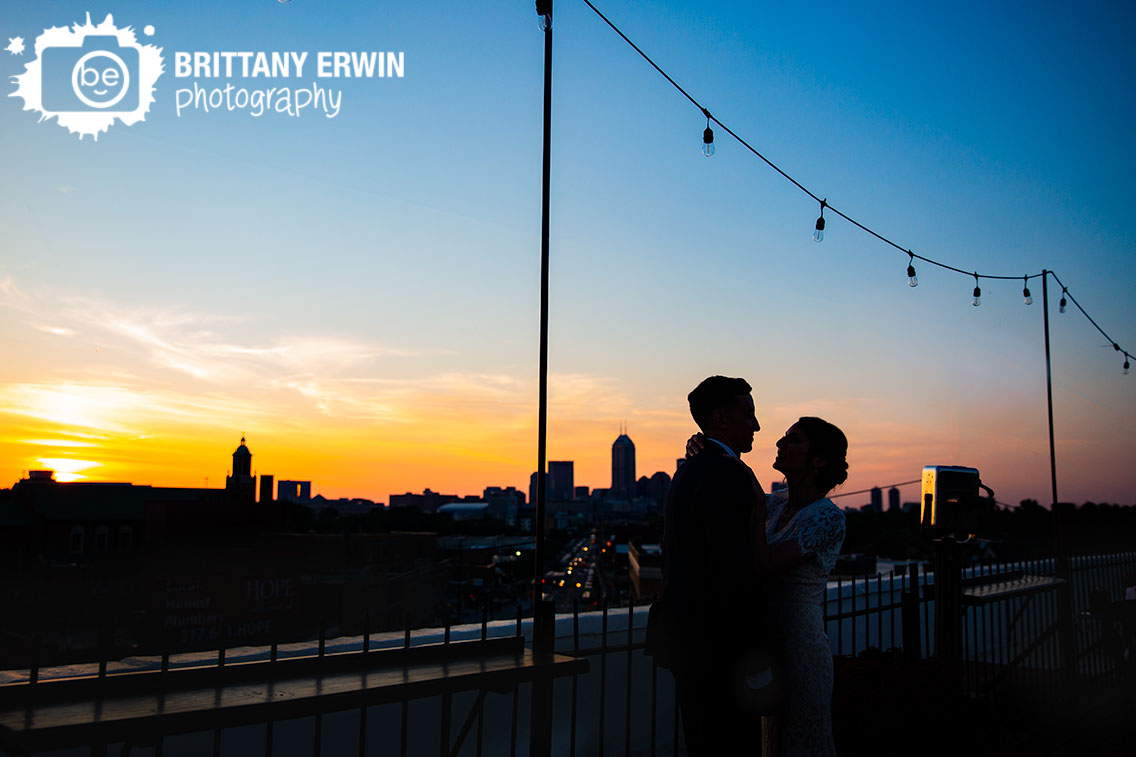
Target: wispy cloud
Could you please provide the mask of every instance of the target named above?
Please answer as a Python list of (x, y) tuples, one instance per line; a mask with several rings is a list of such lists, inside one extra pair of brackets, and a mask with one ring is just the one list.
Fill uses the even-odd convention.
[(243, 385), (293, 389), (309, 399), (327, 395), (327, 382), (346, 378), (372, 376), (378, 361), (431, 354), (423, 350), (372, 343), (336, 335), (280, 333), (260, 342), (250, 341), (240, 331), (248, 326), (245, 319), (172, 307), (127, 307), (103, 300), (51, 292), (24, 292), (10, 274), (0, 276), (0, 308), (11, 310), (30, 327), (53, 335), (72, 337), (81, 334), (92, 346), (114, 351), (125, 370), (137, 374), (140, 366), (151, 366), (151, 379), (161, 379), (163, 370), (224, 390)]
[(93, 442), (88, 442), (71, 439), (56, 439), (22, 439), (18, 441), (22, 444), (36, 446), (78, 448), (89, 448), (99, 446)]
[[(227, 429), (310, 443), (314, 450), (337, 449), (336, 458), (387, 460), (388, 475), (403, 476), (406, 465), (439, 465), (455, 471), (483, 465), (498, 473), (530, 467), (537, 417), (537, 383), (532, 371), (444, 369), (411, 373), (402, 358), (439, 355), (438, 351), (378, 343), (341, 334), (263, 332), (264, 323), (170, 306), (127, 306), (107, 300), (20, 288), (11, 277), (0, 278), (0, 309), (14, 315), (13, 322), (93, 348), (82, 359), (58, 358), (48, 350), (34, 380), (10, 378), (0, 385), (0, 414), (9, 430), (6, 442), (30, 465), (36, 455), (88, 454), (80, 444), (96, 444), (101, 476), (134, 475), (127, 466), (150, 466), (159, 454), (185, 459), (188, 439), (197, 447)], [(606, 440), (621, 418), (631, 418), (644, 399), (627, 395), (616, 378), (566, 371), (549, 376), (549, 413), (557, 441), (551, 453), (583, 461), (583, 449), (594, 449), (603, 458)], [(641, 429), (676, 423), (665, 413), (643, 419)], [(137, 441), (149, 434), (155, 442), (140, 446)]]
[(62, 428), (77, 431), (79, 436), (92, 431), (120, 435), (138, 435), (149, 425), (174, 420), (182, 422), (210, 422), (209, 418), (246, 417), (264, 411), (239, 399), (212, 394), (188, 395), (168, 390), (158, 390), (137, 386), (65, 382), (59, 383), (0, 385), (0, 411), (43, 421)]
[(9, 274), (0, 274), (0, 295), (4, 299), (0, 300), (0, 305), (12, 307), (25, 299), (23, 294), (17, 286), (13, 277)]
[(43, 332), (58, 336), (69, 337), (74, 336), (78, 333), (76, 330), (64, 327), (43, 324), (35, 326), (35, 328)]

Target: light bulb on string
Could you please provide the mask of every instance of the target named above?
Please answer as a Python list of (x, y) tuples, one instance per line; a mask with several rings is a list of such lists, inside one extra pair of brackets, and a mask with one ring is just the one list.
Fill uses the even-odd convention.
[(1033, 301), (1030, 291), (1028, 287), (1028, 276), (1023, 277), (1024, 281), (1023, 296), (1025, 305), (1032, 305)]
[(1067, 290), (1063, 287), (1062, 297), (1059, 302), (1059, 313), (1066, 313), (1067, 302), (1066, 297)]
[(979, 284), (979, 277), (976, 272), (974, 275), (976, 285), (973, 290), (973, 298), (972, 305), (975, 307), (979, 307), (981, 303), (981, 290)]
[(703, 112), (707, 119), (707, 124), (703, 134), (702, 154), (708, 158), (714, 155), (715, 151), (713, 131), (710, 126), (711, 115), (704, 107)]
[(824, 238), (825, 220), (823, 216), (823, 212), (826, 205), (826, 199), (821, 200), (821, 211), (815, 225), (815, 229), (812, 237), (814, 242), (821, 243)]
[(914, 255), (909, 251), (910, 260), (907, 269), (908, 285), (915, 288), (918, 284), (918, 280), (913, 263)]
[(1129, 375), (1130, 371), (1129, 356), (1125, 352), (1125, 361), (1123, 366), (1122, 375)]

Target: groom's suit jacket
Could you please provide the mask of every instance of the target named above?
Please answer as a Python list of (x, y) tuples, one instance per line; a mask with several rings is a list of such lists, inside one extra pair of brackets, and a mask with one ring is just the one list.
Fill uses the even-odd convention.
[(748, 467), (739, 459), (729, 455), (717, 443), (708, 440), (704, 449), (680, 467), (671, 483), (666, 500), (662, 554), (664, 623), (678, 645), (674, 673), (728, 669), (747, 647), (760, 643), (763, 630), (761, 621), (762, 581), (755, 571), (750, 533), (750, 515), (756, 499)]

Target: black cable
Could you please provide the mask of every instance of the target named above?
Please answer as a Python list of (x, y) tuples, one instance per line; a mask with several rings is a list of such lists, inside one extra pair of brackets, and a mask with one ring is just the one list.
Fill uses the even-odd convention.
[(902, 486), (913, 484), (922, 482), (920, 478), (914, 480), (890, 484), (880, 487), (874, 487), (867, 489), (849, 492), (842, 492), (828, 495), (829, 499), (860, 494), (869, 493), (876, 488), (882, 489), (887, 488), (896, 488)]
[[(994, 280), (1022, 280), (1026, 281), (1046, 275), (1046, 269), (1039, 273), (1024, 275), (1003, 275), (981, 274), (956, 267), (921, 255), (903, 247), (839, 210), (811, 191), (774, 163), (712, 114), (669, 75), (612, 22), (589, 0), (582, 1), (675, 88), (706, 116), (743, 146), (812, 199), (850, 223), (904, 254), (941, 268), (978, 279), (983, 278)], [(1120, 348), (1089, 315), (1062, 284), (1065, 294), (1108, 341), (1127, 358), (1132, 356), (1127, 351)], [(1049, 272), (1060, 285), (1060, 280), (1053, 271)]]
[[(582, 1), (677, 90), (706, 116), (747, 149), (816, 202), (823, 204), (833, 212), (859, 228), (898, 250), (933, 265), (970, 276), (973, 272), (963, 270), (921, 255), (899, 245), (832, 206), (807, 188), (769, 159), (712, 114), (669, 75), (615, 25), (589, 0)], [(1023, 279), (1018, 275), (1009, 276), (980, 274), (981, 278), (1008, 280)], [(1042, 272), (1023, 277), (1027, 279), (1041, 277)]]
[[(1096, 322), (1085, 310), (1071, 293), (1069, 293), (1067, 288), (1054, 271), (1050, 271), (1050, 273), (1058, 284), (1062, 287), (1063, 293), (1078, 309), (1086, 318), (1105, 338), (1111, 346), (1117, 347), (1118, 343), (1113, 340)], [(1131, 355), (1122, 349), (1118, 349), (1127, 357)]]
[(597, 15), (641, 56), (664, 77), (673, 86), (689, 100), (694, 105), (705, 112), (704, 108), (688, 93), (679, 85), (617, 27), (597, 8), (588, 0), (583, 0)]

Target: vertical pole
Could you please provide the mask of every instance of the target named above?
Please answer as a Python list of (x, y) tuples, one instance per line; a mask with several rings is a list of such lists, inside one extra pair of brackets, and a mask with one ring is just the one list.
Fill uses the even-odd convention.
[[(550, 202), (550, 162), (552, 83), (552, 30), (553, 0), (538, 0), (535, 4), (545, 38), (544, 60), (541, 265), (541, 288), (539, 356), (538, 460), (535, 517), (535, 544), (533, 598), (533, 655), (552, 654), (554, 642), (555, 608), (553, 602), (545, 602), (543, 591), (545, 538), (547, 454), (546, 448), (547, 418), (548, 325)], [(530, 717), (530, 754), (534, 757), (547, 757), (551, 755), (553, 702), (551, 677), (542, 674), (533, 681)]]
[(884, 646), (883, 623), (882, 581), (882, 575), (877, 572), (876, 581), (876, 603), (877, 625), (877, 645), (882, 650), (887, 648)]
[[(837, 633), (838, 639), (837, 650), (837, 654), (843, 655), (843, 635), (844, 619), (843, 610), (842, 587), (842, 578), (838, 578), (837, 597), (838, 602), (837, 613), (838, 622)], [(853, 655), (855, 651), (853, 648)]]
[(1050, 339), (1050, 335), (1048, 311), (1048, 270), (1043, 269), (1042, 276), (1044, 339), (1047, 385), (1048, 426), (1051, 476), (1051, 514), (1053, 526), (1055, 559), (1057, 563), (1057, 574), (1061, 577), (1064, 573), (1064, 564), (1063, 551), (1061, 547), (1057, 508), (1058, 494), (1055, 455), (1055, 443), (1053, 410)]
[(934, 643), (934, 655), (945, 667), (956, 692), (961, 690), (960, 663), (962, 648), (961, 630), (962, 620), (961, 546), (949, 538), (935, 540), (934, 589), (935, 602)]
[[(573, 673), (572, 680), (570, 732), (569, 757), (576, 757), (577, 713), (578, 691), (578, 673)], [(580, 649), (579, 612), (577, 597), (573, 597), (572, 605), (573, 619), (573, 656), (580, 657)]]
[(632, 649), (633, 643), (634, 596), (630, 596), (628, 604), (628, 618), (626, 663), (627, 667), (626, 676), (626, 694), (625, 707), (626, 711), (625, 726), (625, 743), (624, 754), (631, 755), (631, 736), (632, 732), (631, 723), (632, 707), (633, 653)]
[[(1054, 535), (1055, 575), (1069, 583), (1072, 578), (1066, 552), (1061, 537), (1061, 525), (1059, 521), (1058, 495), (1055, 456), (1051, 366), (1048, 308), (1048, 270), (1043, 270), (1043, 298), (1044, 332), (1047, 380), (1047, 393), (1051, 471), (1052, 519)], [(1072, 586), (1067, 583), (1058, 587), (1057, 594), (1062, 691), (1065, 701), (1062, 710), (1067, 712), (1069, 704), (1075, 707), (1079, 700), (1072, 692), (1077, 680), (1075, 628)]]
[(901, 586), (901, 630), (903, 638), (903, 648), (906, 659), (912, 663), (917, 663), (922, 659), (920, 638), (918, 564), (910, 563), (908, 567), (910, 576), (909, 585)]
[(550, 142), (552, 66), (552, 0), (541, 0), (536, 3), (538, 14), (545, 19), (543, 140), (540, 318), (539, 355), (538, 448), (537, 483), (535, 512), (534, 609), (542, 600), (544, 530), (546, 502), (546, 475), (548, 320), (550, 201)]
[(604, 751), (606, 731), (605, 725), (606, 721), (606, 676), (608, 649), (608, 599), (605, 595), (602, 601), (601, 639), (600, 658), (600, 670), (598, 712), (599, 717), (597, 730), (599, 739), (597, 757), (604, 757)]

